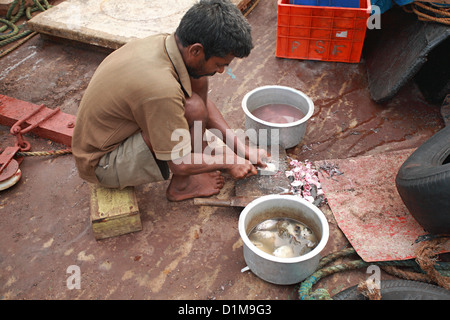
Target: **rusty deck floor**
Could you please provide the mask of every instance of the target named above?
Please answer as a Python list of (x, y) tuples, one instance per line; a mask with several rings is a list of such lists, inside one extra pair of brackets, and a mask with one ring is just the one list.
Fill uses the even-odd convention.
[[(240, 210), (236, 208), (196, 207), (191, 200), (177, 203), (165, 200), (166, 182), (140, 186), (136, 189), (143, 227), (140, 232), (99, 241), (94, 240), (89, 219), (89, 186), (79, 178), (71, 154), (54, 158), (27, 157), (21, 165), (22, 177), (15, 187), (0, 192), (0, 299), (266, 299), (277, 300), (298, 299), (297, 286), (278, 286), (264, 282), (249, 272), (240, 273), (245, 266), (237, 225)], [(228, 73), (211, 78), (210, 96), (221, 110), (232, 128), (244, 128), (244, 116), (240, 104), (245, 93), (259, 86), (273, 84), (290, 86), (305, 92), (315, 102), (315, 111), (304, 139), (298, 146), (288, 151), (289, 155), (300, 160), (344, 159), (351, 157), (415, 148), (444, 126), (438, 107), (427, 103), (413, 81), (409, 82), (392, 100), (382, 105), (374, 103), (370, 98), (364, 59), (358, 64), (334, 63), (280, 59), (275, 57), (277, 8), (276, 1), (262, 0), (248, 16), (253, 29), (255, 49), (247, 59), (233, 62)], [(0, 94), (51, 108), (60, 107), (63, 112), (75, 115), (82, 95), (95, 69), (109, 52), (73, 43), (53, 41), (37, 36), (0, 60)], [(365, 270), (356, 270), (327, 277), (317, 285), (334, 294), (367, 278)], [(331, 230), (329, 243), (322, 254), (326, 254), (345, 248), (349, 243), (338, 227), (330, 210), (324, 208)], [(68, 266), (77, 265), (81, 271), (81, 288), (70, 290), (66, 284)], [(62, 148), (55, 143), (32, 136), (29, 140), (34, 151)], [(14, 143), (7, 127), (0, 127), (0, 142), (2, 148)], [(228, 181), (220, 196), (226, 197), (232, 193), (234, 182)], [(384, 274), (382, 279), (392, 277)]]

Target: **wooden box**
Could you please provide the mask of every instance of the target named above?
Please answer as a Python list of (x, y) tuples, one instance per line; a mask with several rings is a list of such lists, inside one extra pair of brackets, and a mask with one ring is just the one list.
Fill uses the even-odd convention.
[(128, 187), (121, 190), (117, 189), (110, 189), (90, 184), (91, 195), (90, 206), (90, 211), (92, 227), (95, 238), (98, 240), (125, 234), (142, 230), (142, 226), (136, 196), (133, 187)]

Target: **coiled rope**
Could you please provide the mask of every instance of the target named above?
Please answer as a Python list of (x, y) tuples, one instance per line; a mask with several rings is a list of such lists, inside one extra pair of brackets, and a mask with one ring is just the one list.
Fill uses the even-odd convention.
[[(356, 254), (355, 248), (348, 248), (331, 254), (322, 258), (320, 261), (316, 272), (315, 272), (301, 283), (298, 292), (299, 300), (332, 300), (329, 293), (326, 289), (322, 288), (312, 291), (312, 287), (320, 280), (326, 276), (340, 272), (357, 269), (374, 265), (380, 266), (383, 270), (393, 275), (406, 279), (434, 283), (446, 289), (450, 289), (450, 263), (444, 262), (436, 262), (435, 253), (440, 249), (443, 242), (448, 240), (448, 238), (439, 238), (422, 244), (416, 251), (416, 259), (399, 261), (366, 262), (361, 259), (355, 260), (332, 266), (326, 267), (325, 266), (339, 258)], [(405, 271), (397, 268), (404, 267), (412, 268), (413, 271)]]
[[(48, 2), (48, 0), (42, 0), (44, 4), (40, 4), (40, 0), (33, 0), (34, 5), (26, 7), (26, 0), (14, 0), (11, 4), (7, 12), (6, 19), (0, 18), (0, 24), (4, 24), (0, 29), (0, 47), (2, 47), (12, 43), (22, 38), (22, 40), (6, 50), (0, 50), (0, 58), (11, 52), (33, 36), (38, 33), (31, 30), (27, 30), (20, 32), (26, 25), (25, 23), (18, 26), (16, 26), (16, 22), (25, 15), (27, 20), (32, 18), (32, 13), (36, 11), (44, 11), (52, 7)], [(15, 15), (13, 13), (17, 6), (17, 11)]]
[(424, 3), (415, 1), (408, 7), (404, 7), (405, 11), (415, 13), (418, 17), (419, 20), (424, 21), (428, 21), (435, 22), (443, 24), (450, 25), (450, 7), (438, 4), (439, 3)]

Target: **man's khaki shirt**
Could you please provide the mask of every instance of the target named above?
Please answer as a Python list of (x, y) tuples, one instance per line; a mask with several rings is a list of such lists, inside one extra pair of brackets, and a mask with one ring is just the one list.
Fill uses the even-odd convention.
[(181, 157), (191, 152), (189, 139), (171, 141), (172, 132), (177, 129), (189, 130), (184, 114), (185, 99), (192, 95), (190, 79), (173, 35), (163, 34), (132, 41), (112, 53), (101, 63), (91, 79), (79, 106), (72, 142), (72, 150), (80, 177), (90, 182), (97, 183), (97, 178), (94, 172), (100, 158), (105, 154), (113, 150), (123, 141), (132, 135), (142, 130), (149, 138), (157, 160), (173, 160), (173, 153)]

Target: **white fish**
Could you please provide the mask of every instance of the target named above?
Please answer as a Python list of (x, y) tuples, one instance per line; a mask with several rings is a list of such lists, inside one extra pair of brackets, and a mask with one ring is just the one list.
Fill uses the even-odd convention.
[(277, 257), (284, 258), (289, 258), (294, 256), (294, 252), (292, 248), (290, 246), (284, 245), (285, 246), (281, 246), (274, 250), (273, 255)]
[(268, 162), (267, 164), (266, 162), (266, 167), (263, 169), (267, 171), (273, 171), (274, 173), (277, 169), (277, 168), (276, 164)]
[(313, 240), (314, 238), (314, 236), (311, 230), (307, 227), (303, 227), (300, 231), (300, 236), (305, 239), (309, 240)]
[(256, 239), (262, 239), (260, 240), (269, 239), (274, 239), (275, 235), (273, 232), (269, 231), (259, 230), (261, 231), (258, 231), (254, 232), (253, 237)]
[(316, 244), (316, 243), (310, 240), (307, 240), (306, 246), (309, 248), (311, 248), (315, 246)]
[(271, 219), (270, 219), (262, 222), (255, 227), (255, 230), (260, 231), (264, 231), (272, 229), (277, 223), (277, 220)]
[(261, 250), (266, 251), (265, 249), (266, 247), (270, 248), (271, 244), (272, 245), (276, 238), (276, 234), (274, 232), (268, 231), (255, 231), (257, 232), (252, 232), (249, 236), (250, 241)]

